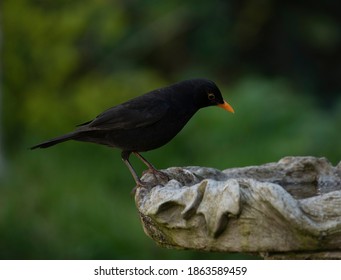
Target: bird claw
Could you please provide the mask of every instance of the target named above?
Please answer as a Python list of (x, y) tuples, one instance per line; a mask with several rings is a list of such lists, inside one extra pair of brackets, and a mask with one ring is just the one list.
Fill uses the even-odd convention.
[(135, 195), (136, 192), (138, 188), (152, 188), (156, 186), (157, 185), (164, 184), (164, 183), (169, 181), (170, 180), (168, 175), (165, 173), (161, 171), (154, 169), (149, 169), (145, 171), (144, 170), (143, 175), (150, 174), (150, 172), (153, 176), (155, 180), (147, 180), (150, 182), (145, 182), (138, 178), (136, 181), (136, 185), (131, 192), (131, 195)]
[(160, 171), (156, 169), (149, 169), (145, 171), (144, 170), (143, 175), (150, 173), (153, 175), (156, 181), (160, 181), (161, 178), (161, 181), (165, 181), (168, 182), (169, 180), (169, 176), (164, 172)]
[(140, 180), (139, 179), (136, 183), (136, 185), (131, 191), (131, 195), (134, 196), (138, 188), (151, 188), (153, 185), (146, 182), (144, 182)]

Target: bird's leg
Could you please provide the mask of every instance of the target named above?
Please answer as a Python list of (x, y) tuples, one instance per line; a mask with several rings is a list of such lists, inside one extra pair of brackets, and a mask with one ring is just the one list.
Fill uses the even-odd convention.
[(156, 178), (156, 174), (165, 179), (165, 180), (169, 180), (169, 177), (164, 173), (158, 170), (148, 161), (140, 154), (137, 152), (133, 152), (134, 154), (135, 155), (144, 163), (153, 174)]
[(149, 162), (140, 154), (137, 152), (133, 152), (135, 156), (136, 155), (148, 168), (149, 169), (152, 171), (157, 171), (157, 169)]
[(140, 179), (137, 174), (135, 170), (131, 164), (129, 160), (129, 155), (130, 157), (131, 152), (127, 151), (123, 151), (121, 154), (122, 159), (124, 163), (125, 163), (133, 177), (137, 185), (137, 187), (140, 187), (145, 185)]

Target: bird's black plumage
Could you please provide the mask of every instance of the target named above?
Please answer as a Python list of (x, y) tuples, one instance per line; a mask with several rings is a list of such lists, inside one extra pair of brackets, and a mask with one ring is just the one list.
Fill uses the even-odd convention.
[(156, 171), (154, 167), (138, 153), (158, 148), (169, 142), (185, 125), (194, 114), (200, 109), (208, 106), (217, 105), (229, 111), (233, 112), (232, 107), (227, 103), (223, 99), (219, 89), (212, 81), (205, 79), (193, 79), (180, 82), (163, 88), (157, 89), (118, 105), (110, 108), (99, 115), (93, 120), (79, 125), (76, 130), (67, 134), (52, 139), (32, 147), (31, 149), (40, 148), (46, 148), (68, 140), (72, 140), (97, 143), (117, 148), (122, 150), (122, 158), (127, 165), (138, 185), (142, 184), (129, 162), (129, 154), (134, 153), (151, 169)]

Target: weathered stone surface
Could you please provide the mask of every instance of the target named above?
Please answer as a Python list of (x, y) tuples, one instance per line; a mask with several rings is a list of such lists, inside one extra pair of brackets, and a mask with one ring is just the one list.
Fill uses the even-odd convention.
[(301, 157), (286, 157), (278, 162), (257, 166), (229, 169), (222, 171), (210, 168), (197, 167), (177, 168), (170, 168), (164, 171), (171, 180), (163, 182), (148, 172), (142, 179), (154, 187), (146, 188), (138, 188), (135, 197), (137, 207), (139, 211), (145, 232), (161, 246), (212, 251), (237, 252), (261, 252), (267, 256), (278, 258), (289, 252), (307, 252), (308, 255), (341, 257), (341, 163), (334, 168), (325, 158)]

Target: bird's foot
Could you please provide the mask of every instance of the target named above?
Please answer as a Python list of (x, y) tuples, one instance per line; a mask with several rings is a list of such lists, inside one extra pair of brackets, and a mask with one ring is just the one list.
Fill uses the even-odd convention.
[(138, 188), (150, 188), (154, 186), (155, 185), (150, 183), (144, 182), (139, 179), (140, 180), (136, 181), (136, 186), (132, 189), (131, 194), (132, 195), (134, 196)]
[(151, 184), (146, 182), (140, 181), (138, 182), (137, 183), (136, 188), (146, 188), (151, 187)]
[(154, 169), (149, 169), (145, 171), (144, 170), (143, 175), (150, 174), (151, 172), (152, 176), (153, 174), (154, 180), (148, 180), (148, 182), (142, 181), (142, 180), (138, 178), (138, 179), (136, 182), (136, 186), (132, 189), (131, 194), (132, 195), (134, 196), (138, 188), (142, 188), (149, 189), (154, 187), (157, 185), (163, 184), (167, 183), (170, 179), (168, 175), (164, 172)]
[(151, 168), (143, 172), (143, 175), (150, 173), (152, 174), (156, 181), (167, 182), (169, 181), (169, 176), (164, 172), (160, 171), (156, 169), (151, 169)]
[(159, 176), (162, 180), (163, 181), (167, 181), (168, 183), (169, 179), (169, 176), (164, 172), (154, 169), (155, 170), (151, 170), (151, 171), (156, 179), (158, 179)]

